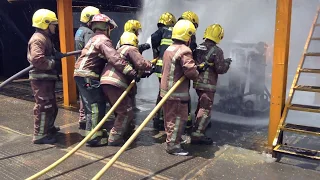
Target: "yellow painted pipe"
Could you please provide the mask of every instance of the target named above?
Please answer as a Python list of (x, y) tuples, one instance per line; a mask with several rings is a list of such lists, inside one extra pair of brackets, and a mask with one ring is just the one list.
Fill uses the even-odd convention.
[[(109, 117), (115, 110), (118, 106), (120, 103), (129, 92), (131, 90), (135, 83), (135, 80), (133, 80), (126, 89), (116, 102), (107, 113), (104, 117), (92, 131), (75, 147), (65, 155), (49, 166), (41, 171), (26, 179), (27, 180), (32, 180), (37, 178), (43, 175), (51, 170), (57, 166), (68, 158), (73, 154), (80, 148), (93, 136), (95, 132), (99, 130)], [(153, 63), (157, 60), (155, 59), (150, 62)]]
[(27, 180), (32, 180), (37, 178), (43, 175), (54, 168), (68, 158), (73, 154), (82, 146), (93, 136), (96, 131), (98, 131), (109, 117), (115, 110), (120, 103), (128, 93), (134, 85), (135, 83), (134, 79), (127, 88), (122, 94), (116, 102), (107, 113), (104, 117), (92, 131), (75, 147), (65, 155), (49, 166), (41, 171), (26, 179)]
[(101, 178), (101, 177), (115, 162), (119, 157), (128, 147), (134, 140), (138, 135), (151, 119), (164, 103), (168, 98), (176, 89), (185, 79), (185, 76), (184, 76), (180, 78), (168, 92), (157, 105), (152, 111), (146, 118), (142, 123), (132, 135), (120, 149), (113, 157), (93, 178), (93, 180), (97, 180)]

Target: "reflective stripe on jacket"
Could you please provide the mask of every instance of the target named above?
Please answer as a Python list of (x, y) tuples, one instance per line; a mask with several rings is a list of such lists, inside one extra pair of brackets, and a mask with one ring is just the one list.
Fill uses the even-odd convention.
[(113, 65), (115, 69), (119, 70), (125, 74), (133, 75), (135, 72), (133, 69), (126, 61), (121, 58), (119, 53), (115, 50), (110, 39), (102, 33), (95, 33), (93, 37), (89, 41), (86, 45), (82, 52), (75, 65), (74, 76), (87, 77), (95, 78), (99, 78), (106, 63)]
[(28, 61), (35, 67), (33, 69), (29, 71), (29, 79), (36, 80), (57, 80), (57, 73), (54, 67), (55, 67), (55, 62), (54, 60), (50, 58), (54, 55), (54, 48), (51, 40), (48, 34), (42, 30), (37, 29), (28, 42), (27, 57)]
[(155, 69), (155, 73), (160, 79), (162, 75), (163, 57), (165, 51), (173, 42), (171, 38), (172, 34), (172, 27), (160, 27), (156, 32), (151, 35), (151, 41), (154, 54), (154, 58), (158, 58)]
[(169, 46), (165, 52), (163, 58), (163, 72), (162, 74), (160, 96), (164, 97), (166, 94), (180, 78), (184, 75), (187, 77), (175, 91), (174, 93), (169, 96), (169, 100), (179, 100), (186, 101), (190, 99), (189, 91), (190, 83), (190, 79), (193, 80), (197, 79), (199, 72), (198, 72), (194, 61), (192, 55), (190, 48), (183, 44), (174, 44)]
[(199, 46), (196, 50), (197, 57), (196, 58), (196, 63), (199, 64), (205, 62), (214, 64), (211, 66), (204, 72), (200, 73), (199, 78), (193, 82), (193, 88), (195, 89), (213, 92), (215, 92), (218, 79), (218, 74), (223, 74), (227, 72), (229, 68), (229, 64), (225, 63), (223, 52), (221, 48), (217, 46), (216, 45), (213, 41), (207, 40), (206, 41), (199, 45)]
[[(150, 71), (152, 67), (152, 63), (148, 61), (143, 58), (143, 57), (139, 52), (138, 48), (133, 46), (127, 45), (122, 45), (118, 50), (118, 51), (123, 59), (129, 64), (137, 71)], [(107, 84), (115, 86), (121, 88), (126, 89), (132, 80), (133, 79), (127, 76), (122, 72), (115, 69), (113, 65), (108, 63), (103, 70), (103, 72), (100, 81), (101, 84)]]

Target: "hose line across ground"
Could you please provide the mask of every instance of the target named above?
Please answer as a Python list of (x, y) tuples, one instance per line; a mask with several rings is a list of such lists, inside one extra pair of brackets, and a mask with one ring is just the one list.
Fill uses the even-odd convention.
[(87, 142), (94, 134), (97, 131), (102, 127), (105, 122), (109, 117), (115, 110), (124, 98), (135, 84), (135, 80), (133, 80), (128, 87), (119, 98), (116, 102), (107, 113), (104, 117), (92, 131), (75, 147), (65, 155), (49, 166), (41, 171), (26, 179), (27, 180), (32, 180), (37, 178), (43, 175), (51, 170), (57, 166), (68, 158), (73, 154)]
[(132, 135), (120, 149), (106, 165), (94, 176), (92, 180), (96, 180), (100, 179), (103, 174), (112, 166), (119, 157), (130, 145), (135, 139), (138, 135), (151, 119), (164, 103), (168, 98), (176, 89), (185, 79), (185, 76), (182, 76), (167, 93), (151, 112), (137, 129)]

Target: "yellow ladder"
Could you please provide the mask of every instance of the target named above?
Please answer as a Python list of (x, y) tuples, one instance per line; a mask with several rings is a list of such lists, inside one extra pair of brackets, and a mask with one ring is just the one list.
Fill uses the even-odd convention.
[[(292, 84), (287, 101), (286, 102), (280, 122), (278, 127), (276, 136), (273, 142), (273, 157), (277, 158), (277, 161), (280, 161), (282, 154), (290, 155), (320, 160), (320, 151), (316, 150), (306, 149), (307, 148), (289, 146), (283, 143), (283, 136), (285, 131), (289, 132), (309, 135), (320, 136), (320, 128), (300, 125), (287, 123), (285, 122), (287, 118), (289, 110), (309, 112), (316, 113), (320, 113), (320, 107), (316, 106), (307, 105), (299, 104), (292, 104), (293, 97), (296, 91), (304, 91), (311, 92), (320, 93), (320, 87), (312, 86), (298, 85), (299, 78), (301, 73), (305, 73), (320, 74), (320, 69), (315, 69), (303, 68), (306, 57), (311, 56), (320, 56), (320, 52), (308, 52), (309, 45), (311, 40), (320, 40), (320, 37), (313, 37), (314, 31), (316, 26), (320, 26), (317, 22), (320, 11), (319, 7), (315, 17), (311, 28), (305, 45), (303, 54), (300, 61)], [(320, 114), (319, 119), (320, 121)]]

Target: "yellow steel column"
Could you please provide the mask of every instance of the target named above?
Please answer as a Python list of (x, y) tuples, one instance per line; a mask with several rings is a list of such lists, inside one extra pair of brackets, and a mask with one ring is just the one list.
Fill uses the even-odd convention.
[(268, 146), (272, 148), (272, 143), (276, 133), (283, 110), (285, 100), (286, 96), (287, 74), (288, 62), (289, 49), (290, 37), (291, 17), (292, 5), (292, 0), (277, 0), (276, 11), (275, 35), (274, 40), (274, 54), (273, 59), (272, 82), (271, 91), (270, 114), (269, 126), (268, 141)]
[[(59, 23), (59, 28), (60, 44), (61, 52), (63, 53), (71, 51), (74, 51), (74, 42), (73, 25), (72, 4), (72, 0), (57, 0), (58, 17)], [(73, 77), (75, 58), (74, 56), (68, 56), (70, 57), (63, 58), (62, 61), (62, 72), (63, 86), (64, 106), (68, 107), (76, 104), (77, 97), (76, 96), (76, 86)]]

